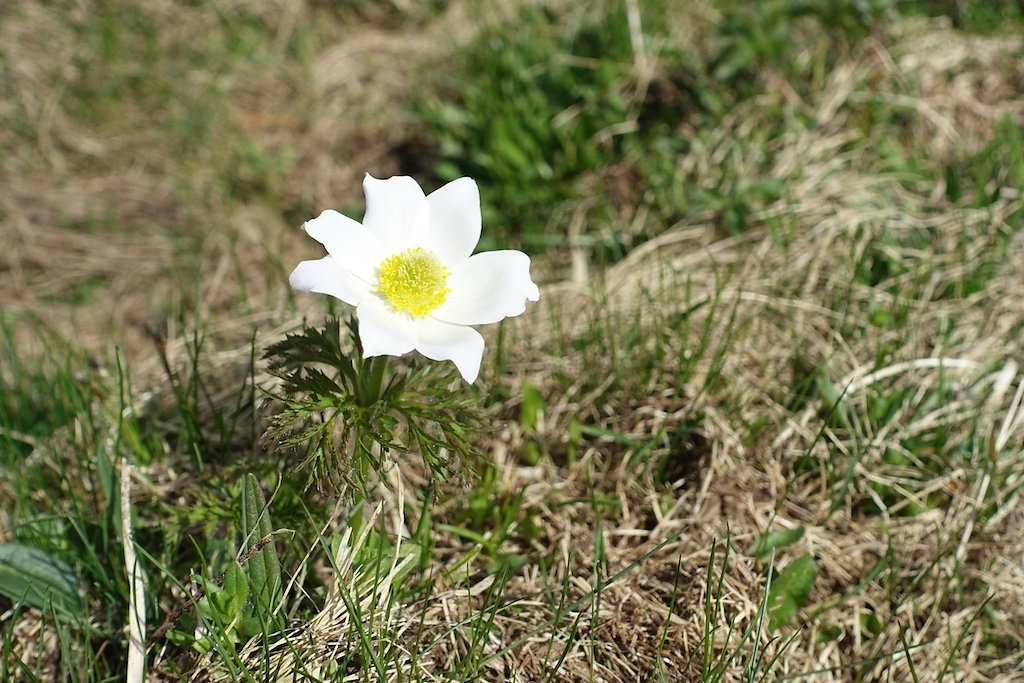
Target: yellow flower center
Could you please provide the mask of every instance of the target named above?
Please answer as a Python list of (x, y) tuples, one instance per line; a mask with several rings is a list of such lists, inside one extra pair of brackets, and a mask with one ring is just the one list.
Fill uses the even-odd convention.
[(379, 265), (379, 291), (385, 295), (397, 310), (406, 312), (415, 317), (426, 315), (442, 304), (451, 290), (446, 285), (450, 273), (435, 254), (422, 248), (415, 247), (387, 258)]

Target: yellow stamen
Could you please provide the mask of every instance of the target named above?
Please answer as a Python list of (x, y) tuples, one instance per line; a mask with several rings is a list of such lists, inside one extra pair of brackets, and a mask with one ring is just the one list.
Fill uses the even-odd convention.
[(415, 317), (426, 315), (442, 304), (451, 290), (446, 285), (450, 273), (435, 254), (417, 246), (387, 258), (379, 265), (379, 291), (385, 295), (397, 310), (406, 312)]

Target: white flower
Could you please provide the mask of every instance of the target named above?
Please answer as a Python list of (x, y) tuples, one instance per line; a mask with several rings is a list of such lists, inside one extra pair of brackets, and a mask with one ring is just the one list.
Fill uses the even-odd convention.
[(539, 300), (539, 290), (530, 277), (530, 258), (515, 249), (472, 254), (481, 236), (480, 196), (475, 181), (461, 177), (426, 196), (414, 179), (403, 175), (382, 180), (367, 175), (364, 181), (367, 208), (362, 224), (330, 209), (304, 224), (303, 229), (326, 248), (328, 255), (320, 260), (302, 261), (290, 275), (290, 285), (299, 290), (328, 294), (356, 307), (361, 341), (366, 356), (401, 355), (414, 350), (433, 360), (452, 360), (466, 381), (472, 383), (479, 373), (485, 340), (471, 325), (494, 323), (525, 312), (525, 302)]

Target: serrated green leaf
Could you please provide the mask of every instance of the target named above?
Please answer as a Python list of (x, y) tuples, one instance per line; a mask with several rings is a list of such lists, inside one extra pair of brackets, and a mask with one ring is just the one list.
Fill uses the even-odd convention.
[(801, 539), (805, 531), (803, 527), (797, 527), (795, 528), (769, 532), (757, 538), (747, 551), (748, 556), (763, 558), (769, 555), (773, 549), (779, 549), (793, 544)]
[(69, 615), (75, 614), (80, 606), (78, 591), (78, 579), (72, 568), (68, 564), (40, 549), (18, 543), (2, 543), (0, 547), (0, 594), (17, 603), (24, 603), (44, 610), (52, 607)]
[(792, 621), (797, 611), (806, 604), (816, 579), (816, 569), (813, 557), (809, 554), (805, 554), (788, 565), (778, 576), (774, 577), (768, 591), (769, 630), (775, 631)]

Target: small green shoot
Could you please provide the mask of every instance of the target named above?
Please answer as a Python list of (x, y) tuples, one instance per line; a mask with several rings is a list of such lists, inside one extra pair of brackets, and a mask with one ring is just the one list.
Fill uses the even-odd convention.
[(769, 617), (768, 626), (770, 631), (776, 631), (791, 622), (798, 610), (806, 604), (817, 577), (817, 572), (813, 556), (806, 554), (793, 561), (771, 581), (768, 591), (768, 609)]

